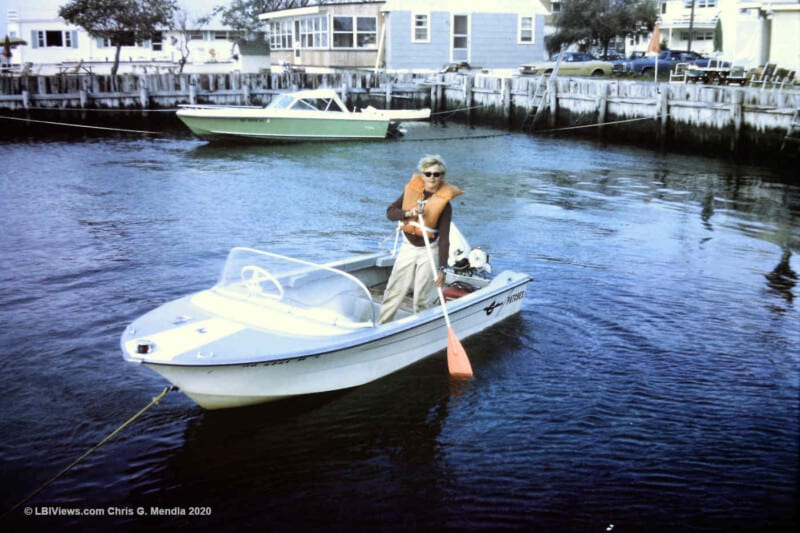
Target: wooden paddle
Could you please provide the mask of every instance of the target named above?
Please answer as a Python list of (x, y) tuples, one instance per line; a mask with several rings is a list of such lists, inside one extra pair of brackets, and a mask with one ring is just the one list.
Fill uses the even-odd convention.
[[(447, 354), (448, 368), (451, 377), (462, 379), (468, 379), (473, 377), (473, 373), (468, 356), (453, 329), (449, 318), (442, 289), (440, 286), (436, 286), (438, 293), (440, 302), (448, 331)], [(424, 240), (433, 275), (434, 281), (437, 276), (437, 271), (430, 243), (425, 226), (422, 214), (420, 212), (419, 217), (419, 224)]]

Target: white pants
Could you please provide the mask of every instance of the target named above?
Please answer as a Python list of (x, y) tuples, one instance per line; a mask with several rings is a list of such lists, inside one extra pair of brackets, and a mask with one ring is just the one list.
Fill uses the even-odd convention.
[[(387, 283), (378, 323), (384, 323), (393, 319), (405, 296), (413, 284), (413, 311), (416, 313), (432, 306), (436, 297), (436, 292), (434, 288), (434, 279), (427, 250), (424, 246), (418, 247), (411, 244), (405, 238), (398, 252), (392, 272)], [(438, 270), (438, 240), (431, 244), (431, 250)]]

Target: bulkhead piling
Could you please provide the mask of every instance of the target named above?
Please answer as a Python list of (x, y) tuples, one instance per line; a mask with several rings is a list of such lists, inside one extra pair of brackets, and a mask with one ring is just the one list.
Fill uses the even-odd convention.
[(782, 145), (800, 103), (800, 88), (794, 86), (781, 88), (712, 86), (686, 83), (654, 83), (650, 81), (610, 78), (495, 76), (489, 73), (374, 73), (370, 71), (337, 71), (323, 75), (304, 72), (265, 71), (255, 74), (126, 74), (113, 77), (100, 75), (0, 76), (0, 107), (10, 111), (90, 109), (151, 110), (175, 109), (178, 104), (265, 105), (278, 93), (301, 88), (331, 87), (341, 91), (350, 109), (371, 106), (394, 109), (431, 107), (435, 118), (460, 120), (466, 123), (533, 132), (594, 136), (612, 140), (721, 154), (749, 156), (796, 155), (796, 142), (782, 152)]

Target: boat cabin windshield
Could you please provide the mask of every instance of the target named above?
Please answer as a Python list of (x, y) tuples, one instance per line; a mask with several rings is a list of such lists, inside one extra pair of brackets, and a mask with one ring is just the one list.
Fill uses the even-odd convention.
[(376, 325), (375, 306), (369, 291), (362, 282), (350, 274), (327, 266), (248, 248), (234, 248), (229, 254), (220, 279), (213, 289), (222, 294), (274, 309), (284, 310), (288, 313), (342, 326), (359, 327)]
[(292, 94), (283, 94), (274, 99), (267, 107), (270, 109), (286, 109), (312, 111), (344, 112), (344, 110), (336, 99), (332, 98), (316, 97), (298, 97)]

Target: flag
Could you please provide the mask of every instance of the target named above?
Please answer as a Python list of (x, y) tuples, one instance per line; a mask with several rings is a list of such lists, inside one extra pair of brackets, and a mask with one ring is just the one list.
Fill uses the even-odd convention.
[(660, 51), (660, 28), (658, 24), (656, 24), (653, 31), (650, 41), (647, 48), (646, 55), (655, 55), (654, 81), (658, 81), (658, 58)]
[(660, 32), (660, 28), (658, 24), (656, 24), (653, 31), (652, 36), (649, 42), (646, 52), (648, 54), (656, 54), (656, 55), (660, 53), (660, 43), (661, 39)]

